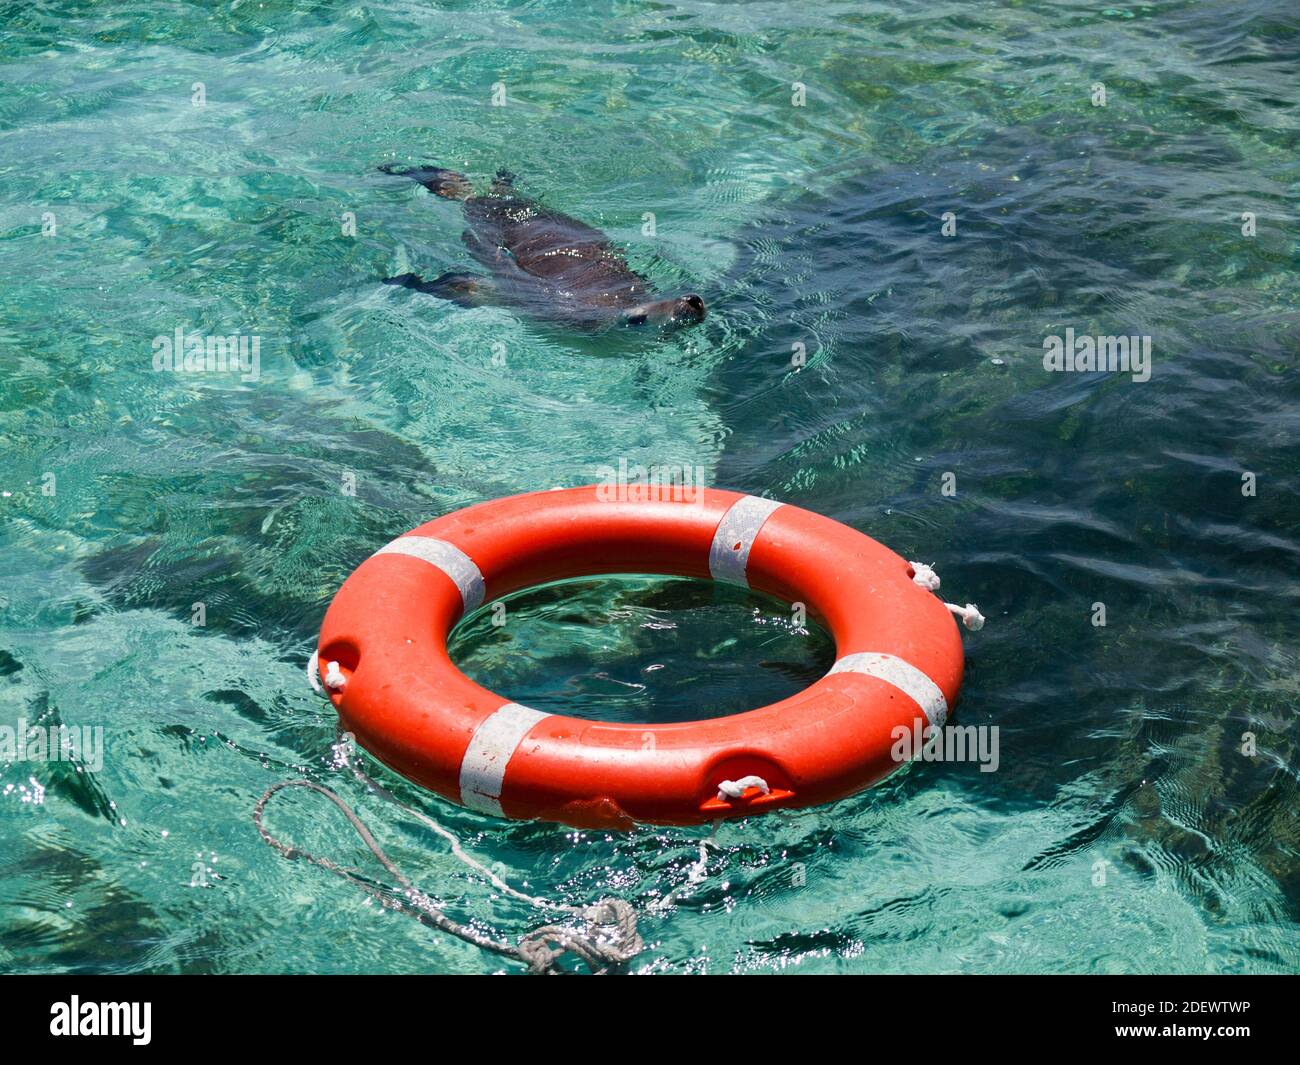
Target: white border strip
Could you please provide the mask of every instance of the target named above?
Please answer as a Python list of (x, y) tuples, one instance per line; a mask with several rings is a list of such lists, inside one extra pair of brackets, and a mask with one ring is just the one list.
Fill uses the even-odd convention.
[(508, 763), (528, 732), (540, 721), (550, 715), (517, 703), (506, 703), (481, 723), (475, 731), (466, 750), (460, 767), (459, 782), (462, 805), (480, 812), (505, 817), (499, 800)]
[(375, 556), (386, 554), (400, 554), (419, 559), (434, 566), (446, 575), (459, 589), (464, 605), (464, 613), (468, 614), (483, 603), (485, 591), (484, 577), (474, 561), (459, 548), (449, 542), (430, 537), (414, 536), (402, 536), (376, 551)]
[(756, 537), (771, 514), (784, 504), (778, 501), (754, 496), (745, 496), (735, 502), (725, 513), (716, 530), (709, 552), (709, 571), (714, 580), (748, 587), (747, 562)]
[(927, 674), (907, 661), (894, 655), (870, 652), (861, 652), (848, 655), (835, 662), (828, 675), (850, 672), (871, 676), (891, 684), (920, 705), (930, 726), (940, 729), (946, 721), (949, 709), (942, 690)]

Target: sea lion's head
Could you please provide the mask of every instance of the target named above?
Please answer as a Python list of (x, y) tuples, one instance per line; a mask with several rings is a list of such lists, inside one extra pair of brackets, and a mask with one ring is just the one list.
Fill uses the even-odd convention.
[(633, 307), (624, 312), (623, 320), (626, 325), (636, 327), (651, 325), (668, 330), (683, 328), (697, 324), (705, 318), (707, 311), (701, 296), (691, 293), (677, 297), (654, 301)]

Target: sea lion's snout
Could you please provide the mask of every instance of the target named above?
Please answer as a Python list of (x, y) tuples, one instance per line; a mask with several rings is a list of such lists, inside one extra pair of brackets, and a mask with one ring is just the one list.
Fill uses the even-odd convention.
[(707, 313), (703, 299), (694, 293), (679, 297), (655, 301), (632, 308), (624, 313), (624, 323), (630, 326), (656, 325), (664, 329), (676, 329), (693, 325), (703, 320)]

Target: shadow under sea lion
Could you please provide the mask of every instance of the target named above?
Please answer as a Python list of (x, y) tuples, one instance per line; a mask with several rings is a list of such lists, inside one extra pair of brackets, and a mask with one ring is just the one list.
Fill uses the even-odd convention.
[(411, 272), (385, 279), (385, 283), (406, 287), (469, 307), (497, 303), (516, 307), (536, 318), (589, 329), (615, 325), (636, 326), (654, 325), (666, 330), (688, 327), (705, 319), (705, 302), (695, 293), (657, 300), (648, 281), (630, 268), (604, 233), (515, 191), (513, 175), (499, 170), (486, 195), (474, 195), (470, 181), (461, 174), (432, 166), (400, 170), (386, 164), (378, 169), (385, 173), (412, 178), (441, 198), (462, 201), (468, 228), (461, 236), (471, 256), (491, 272), (491, 276), (452, 271), (428, 281)]

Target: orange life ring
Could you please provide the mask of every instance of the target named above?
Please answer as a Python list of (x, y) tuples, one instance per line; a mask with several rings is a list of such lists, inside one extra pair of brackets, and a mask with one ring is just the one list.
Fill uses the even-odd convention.
[[(899, 766), (892, 754), (895, 727), (942, 726), (964, 673), (962, 644), (952, 616), (938, 599), (914, 582), (911, 564), (874, 540), (838, 522), (793, 506), (722, 490), (700, 489), (657, 500), (649, 490), (590, 487), (525, 494), (476, 505), (436, 519), (394, 540), (360, 565), (339, 590), (324, 619), (316, 659), (343, 727), (364, 747), (401, 774), (464, 806), (507, 818), (553, 820), (580, 827), (630, 827), (634, 823), (687, 824), (839, 799), (881, 780)], [(446, 639), (455, 622), (487, 601), (546, 581), (612, 573), (675, 575), (729, 581), (799, 603), (824, 621), (835, 639), (837, 660), (827, 676), (794, 697), (734, 716), (665, 725), (603, 723), (539, 711), (511, 702), (466, 678), (447, 656)]]

